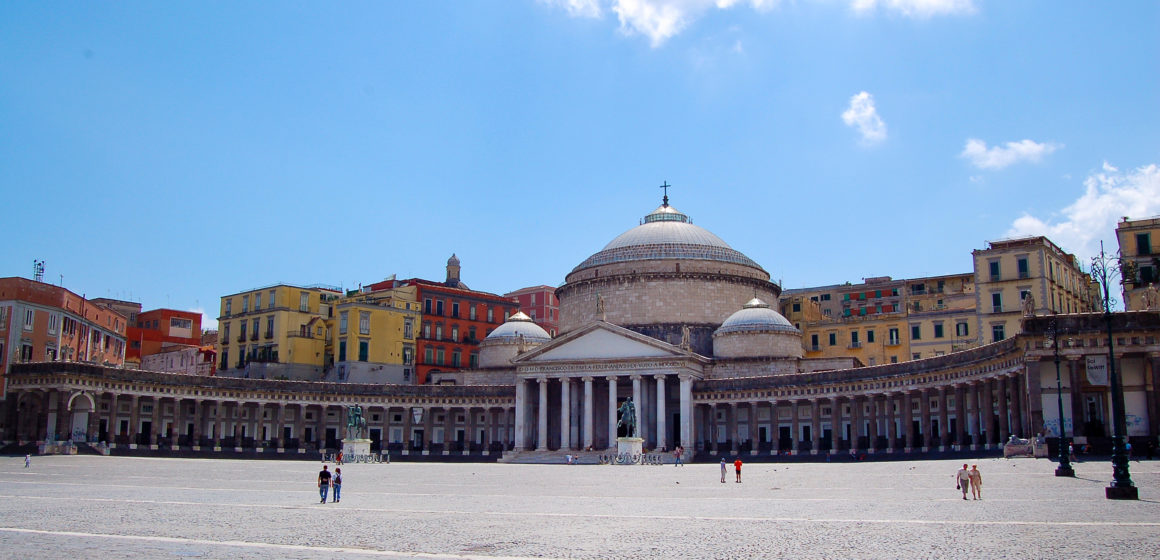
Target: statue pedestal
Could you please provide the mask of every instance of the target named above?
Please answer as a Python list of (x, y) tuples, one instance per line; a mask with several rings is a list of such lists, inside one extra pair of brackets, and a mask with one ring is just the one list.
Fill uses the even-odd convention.
[(345, 457), (351, 457), (363, 455), (370, 455), (371, 440), (369, 439), (355, 438), (357, 439), (342, 439), (342, 451)]
[(637, 438), (619, 437), (617, 440), (618, 455), (626, 455), (633, 456), (642, 454), (643, 444), (643, 438)]

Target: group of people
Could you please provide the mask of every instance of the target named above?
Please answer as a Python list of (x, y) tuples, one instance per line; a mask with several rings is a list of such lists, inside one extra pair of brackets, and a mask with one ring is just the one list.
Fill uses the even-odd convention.
[(328, 466), (324, 464), (318, 476), (318, 486), (321, 499), (320, 503), (326, 503), (329, 490), (333, 486), (333, 498), (332, 502), (340, 502), (342, 481), (341, 468), (336, 468), (333, 474), (329, 471)]
[(981, 499), (981, 493), (982, 479), (981, 474), (976, 465), (972, 465), (968, 471), (968, 464), (963, 464), (962, 469), (956, 472), (956, 488), (961, 490), (963, 500), (966, 500), (969, 491), (975, 500)]
[[(735, 480), (736, 484), (741, 482), (741, 475), (742, 461), (738, 456), (733, 463), (736, 478)], [(721, 483), (726, 483), (727, 467), (727, 463), (725, 458), (722, 458), (720, 463)]]

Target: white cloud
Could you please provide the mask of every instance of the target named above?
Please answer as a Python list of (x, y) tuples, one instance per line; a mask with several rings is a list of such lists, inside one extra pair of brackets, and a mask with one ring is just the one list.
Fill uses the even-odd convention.
[(1004, 147), (996, 146), (988, 148), (985, 142), (974, 138), (969, 138), (960, 156), (967, 159), (976, 167), (982, 169), (1001, 169), (1022, 161), (1038, 162), (1044, 157), (1063, 146), (1052, 143), (1039, 143), (1026, 139), (1016, 142), (1007, 142)]
[(1160, 168), (1154, 163), (1125, 173), (1105, 162), (1101, 171), (1090, 175), (1084, 181), (1085, 191), (1078, 199), (1061, 211), (1059, 221), (1040, 218), (1025, 213), (1014, 221), (1006, 235), (1014, 237), (1037, 235), (1046, 235), (1065, 250), (1074, 253), (1086, 264), (1099, 250), (1099, 240), (1105, 240), (1105, 249), (1114, 252), (1117, 248), (1114, 232), (1116, 224), (1125, 216), (1136, 219), (1160, 215)]
[(863, 91), (851, 97), (849, 107), (840, 115), (846, 125), (857, 128), (864, 142), (871, 143), (877, 143), (883, 141), (887, 136), (885, 124), (877, 112), (873, 97), (868, 93)]
[(972, 14), (976, 11), (973, 0), (851, 0), (851, 6), (854, 11), (861, 14), (866, 14), (874, 11), (880, 6), (885, 10), (897, 12), (907, 17), (924, 18), (945, 15), (967, 15)]
[(550, 5), (562, 7), (573, 17), (599, 18), (604, 14), (599, 0), (538, 0), (539, 2)]
[(204, 330), (218, 330), (218, 323), (217, 318), (207, 313), (203, 307), (195, 307), (186, 311), (202, 314), (201, 328)]

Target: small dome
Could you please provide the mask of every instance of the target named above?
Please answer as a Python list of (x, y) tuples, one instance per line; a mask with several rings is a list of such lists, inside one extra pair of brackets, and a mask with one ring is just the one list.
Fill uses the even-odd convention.
[(800, 334), (799, 330), (783, 316), (772, 308), (767, 303), (755, 297), (745, 304), (744, 308), (734, 313), (715, 331), (714, 335), (741, 332), (782, 332)]
[(456, 266), (460, 265), (460, 261), (457, 257), (456, 254), (452, 253), (454, 254), (448, 259), (447, 264), (450, 266)]
[(522, 333), (525, 343), (541, 343), (550, 341), (551, 337), (543, 328), (533, 322), (531, 318), (521, 312), (517, 312), (484, 339), (488, 342), (517, 342)]

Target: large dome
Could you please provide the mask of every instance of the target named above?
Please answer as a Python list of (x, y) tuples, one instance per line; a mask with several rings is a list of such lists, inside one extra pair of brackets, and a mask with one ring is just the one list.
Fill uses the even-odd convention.
[(644, 217), (643, 223), (615, 238), (600, 251), (587, 259), (575, 268), (573, 272), (601, 265), (633, 261), (661, 259), (701, 260), (725, 262), (761, 269), (758, 264), (734, 249), (714, 234), (691, 223), (688, 217), (666, 203)]

